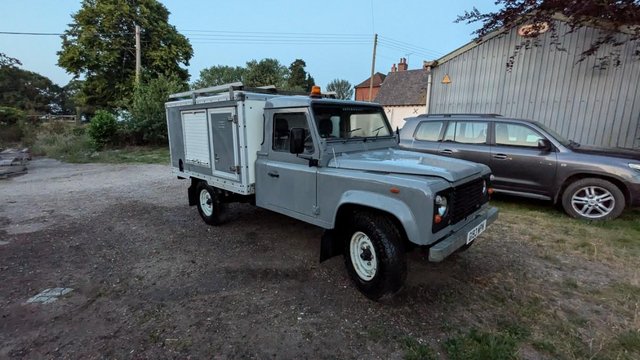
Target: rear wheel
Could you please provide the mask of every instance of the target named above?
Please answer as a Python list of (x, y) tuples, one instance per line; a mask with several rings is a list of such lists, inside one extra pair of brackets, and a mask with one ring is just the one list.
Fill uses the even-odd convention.
[(219, 225), (221, 222), (221, 218), (223, 207), (219, 200), (219, 198), (216, 193), (215, 189), (209, 186), (206, 182), (202, 181), (197, 186), (196, 190), (197, 196), (197, 206), (199, 214), (205, 222), (210, 225)]
[(623, 212), (625, 205), (625, 197), (621, 190), (615, 185), (607, 180), (596, 178), (586, 178), (571, 183), (565, 190), (562, 197), (562, 204), (565, 211), (572, 217), (588, 220), (607, 220), (617, 218)]
[(407, 270), (406, 259), (401, 236), (394, 223), (385, 216), (373, 213), (355, 212), (351, 223), (345, 233), (345, 245), (344, 258), (348, 273), (359, 290), (372, 300), (379, 300), (385, 297), (390, 297), (399, 291), (402, 287), (406, 278)]

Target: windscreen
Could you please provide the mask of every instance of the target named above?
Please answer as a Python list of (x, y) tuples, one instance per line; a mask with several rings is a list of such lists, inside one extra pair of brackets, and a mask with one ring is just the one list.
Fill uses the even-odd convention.
[(315, 104), (313, 107), (313, 114), (320, 137), (329, 140), (343, 140), (359, 138), (383, 137), (392, 135), (390, 127), (382, 109), (378, 107), (370, 106)]

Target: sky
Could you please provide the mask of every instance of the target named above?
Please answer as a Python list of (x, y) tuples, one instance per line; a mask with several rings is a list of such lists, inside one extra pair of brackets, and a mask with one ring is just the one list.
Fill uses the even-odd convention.
[[(423, 61), (436, 59), (473, 40), (472, 33), (480, 24), (453, 23), (457, 16), (475, 7), (482, 11), (495, 9), (494, 0), (451, 0), (447, 1), (425, 0), (333, 0), (317, 1), (270, 0), (220, 1), (192, 0), (161, 0), (171, 13), (169, 22), (190, 39), (195, 53), (188, 67), (192, 82), (198, 79), (201, 69), (216, 65), (243, 66), (252, 59), (275, 58), (287, 66), (300, 57), (307, 63), (306, 69), (323, 88), (334, 78), (346, 79), (355, 86), (370, 77), (374, 32), (379, 35), (375, 70), (385, 74), (403, 57), (407, 59), (410, 69), (420, 69)], [(0, 0), (0, 32), (34, 32), (63, 33), (72, 20), (71, 15), (80, 9), (81, 1), (61, 0)], [(0, 52), (20, 60), (23, 68), (46, 76), (59, 85), (64, 85), (73, 77), (57, 65), (57, 53), (61, 46), (60, 36), (32, 36), (0, 34)]]

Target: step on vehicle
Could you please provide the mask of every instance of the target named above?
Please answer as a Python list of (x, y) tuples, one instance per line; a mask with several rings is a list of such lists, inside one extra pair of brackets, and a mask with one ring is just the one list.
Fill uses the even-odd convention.
[(468, 249), (497, 217), (498, 211), (487, 203), (491, 192), (489, 168), (485, 165), (398, 149), (397, 139), (380, 104), (338, 100), (321, 95), (319, 87), (314, 88), (310, 96), (286, 95), (272, 87), (251, 89), (235, 82), (227, 85), (174, 94), (166, 104), (172, 171), (180, 179), (189, 179), (188, 199), (190, 205), (197, 206), (200, 215), (207, 224), (219, 225), (227, 221), (225, 207), (230, 202), (246, 202), (326, 229), (321, 241), (321, 261), (342, 253), (349, 274), (359, 290), (373, 300), (390, 297), (401, 289), (407, 274), (406, 252), (418, 247), (426, 249), (429, 261), (438, 262), (455, 252)]
[(605, 149), (583, 146), (571, 140), (567, 140), (543, 124), (528, 120), (508, 118), (493, 114), (442, 114), (438, 115), (423, 115), (407, 119), (400, 133), (400, 146), (405, 149), (482, 163), (491, 167), (495, 191), (513, 195), (552, 201), (561, 205), (569, 216), (586, 220), (605, 220), (618, 218), (626, 207), (640, 207), (640, 151), (620, 149)]

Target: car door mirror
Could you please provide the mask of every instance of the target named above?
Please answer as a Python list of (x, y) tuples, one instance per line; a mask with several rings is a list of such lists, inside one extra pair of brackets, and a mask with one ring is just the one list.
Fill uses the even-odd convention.
[(295, 154), (300, 154), (304, 152), (305, 128), (290, 128), (290, 134), (289, 138), (290, 142), (290, 153)]
[(551, 151), (552, 147), (552, 146), (551, 142), (547, 139), (539, 139), (537, 144), (539, 149), (543, 151)]

